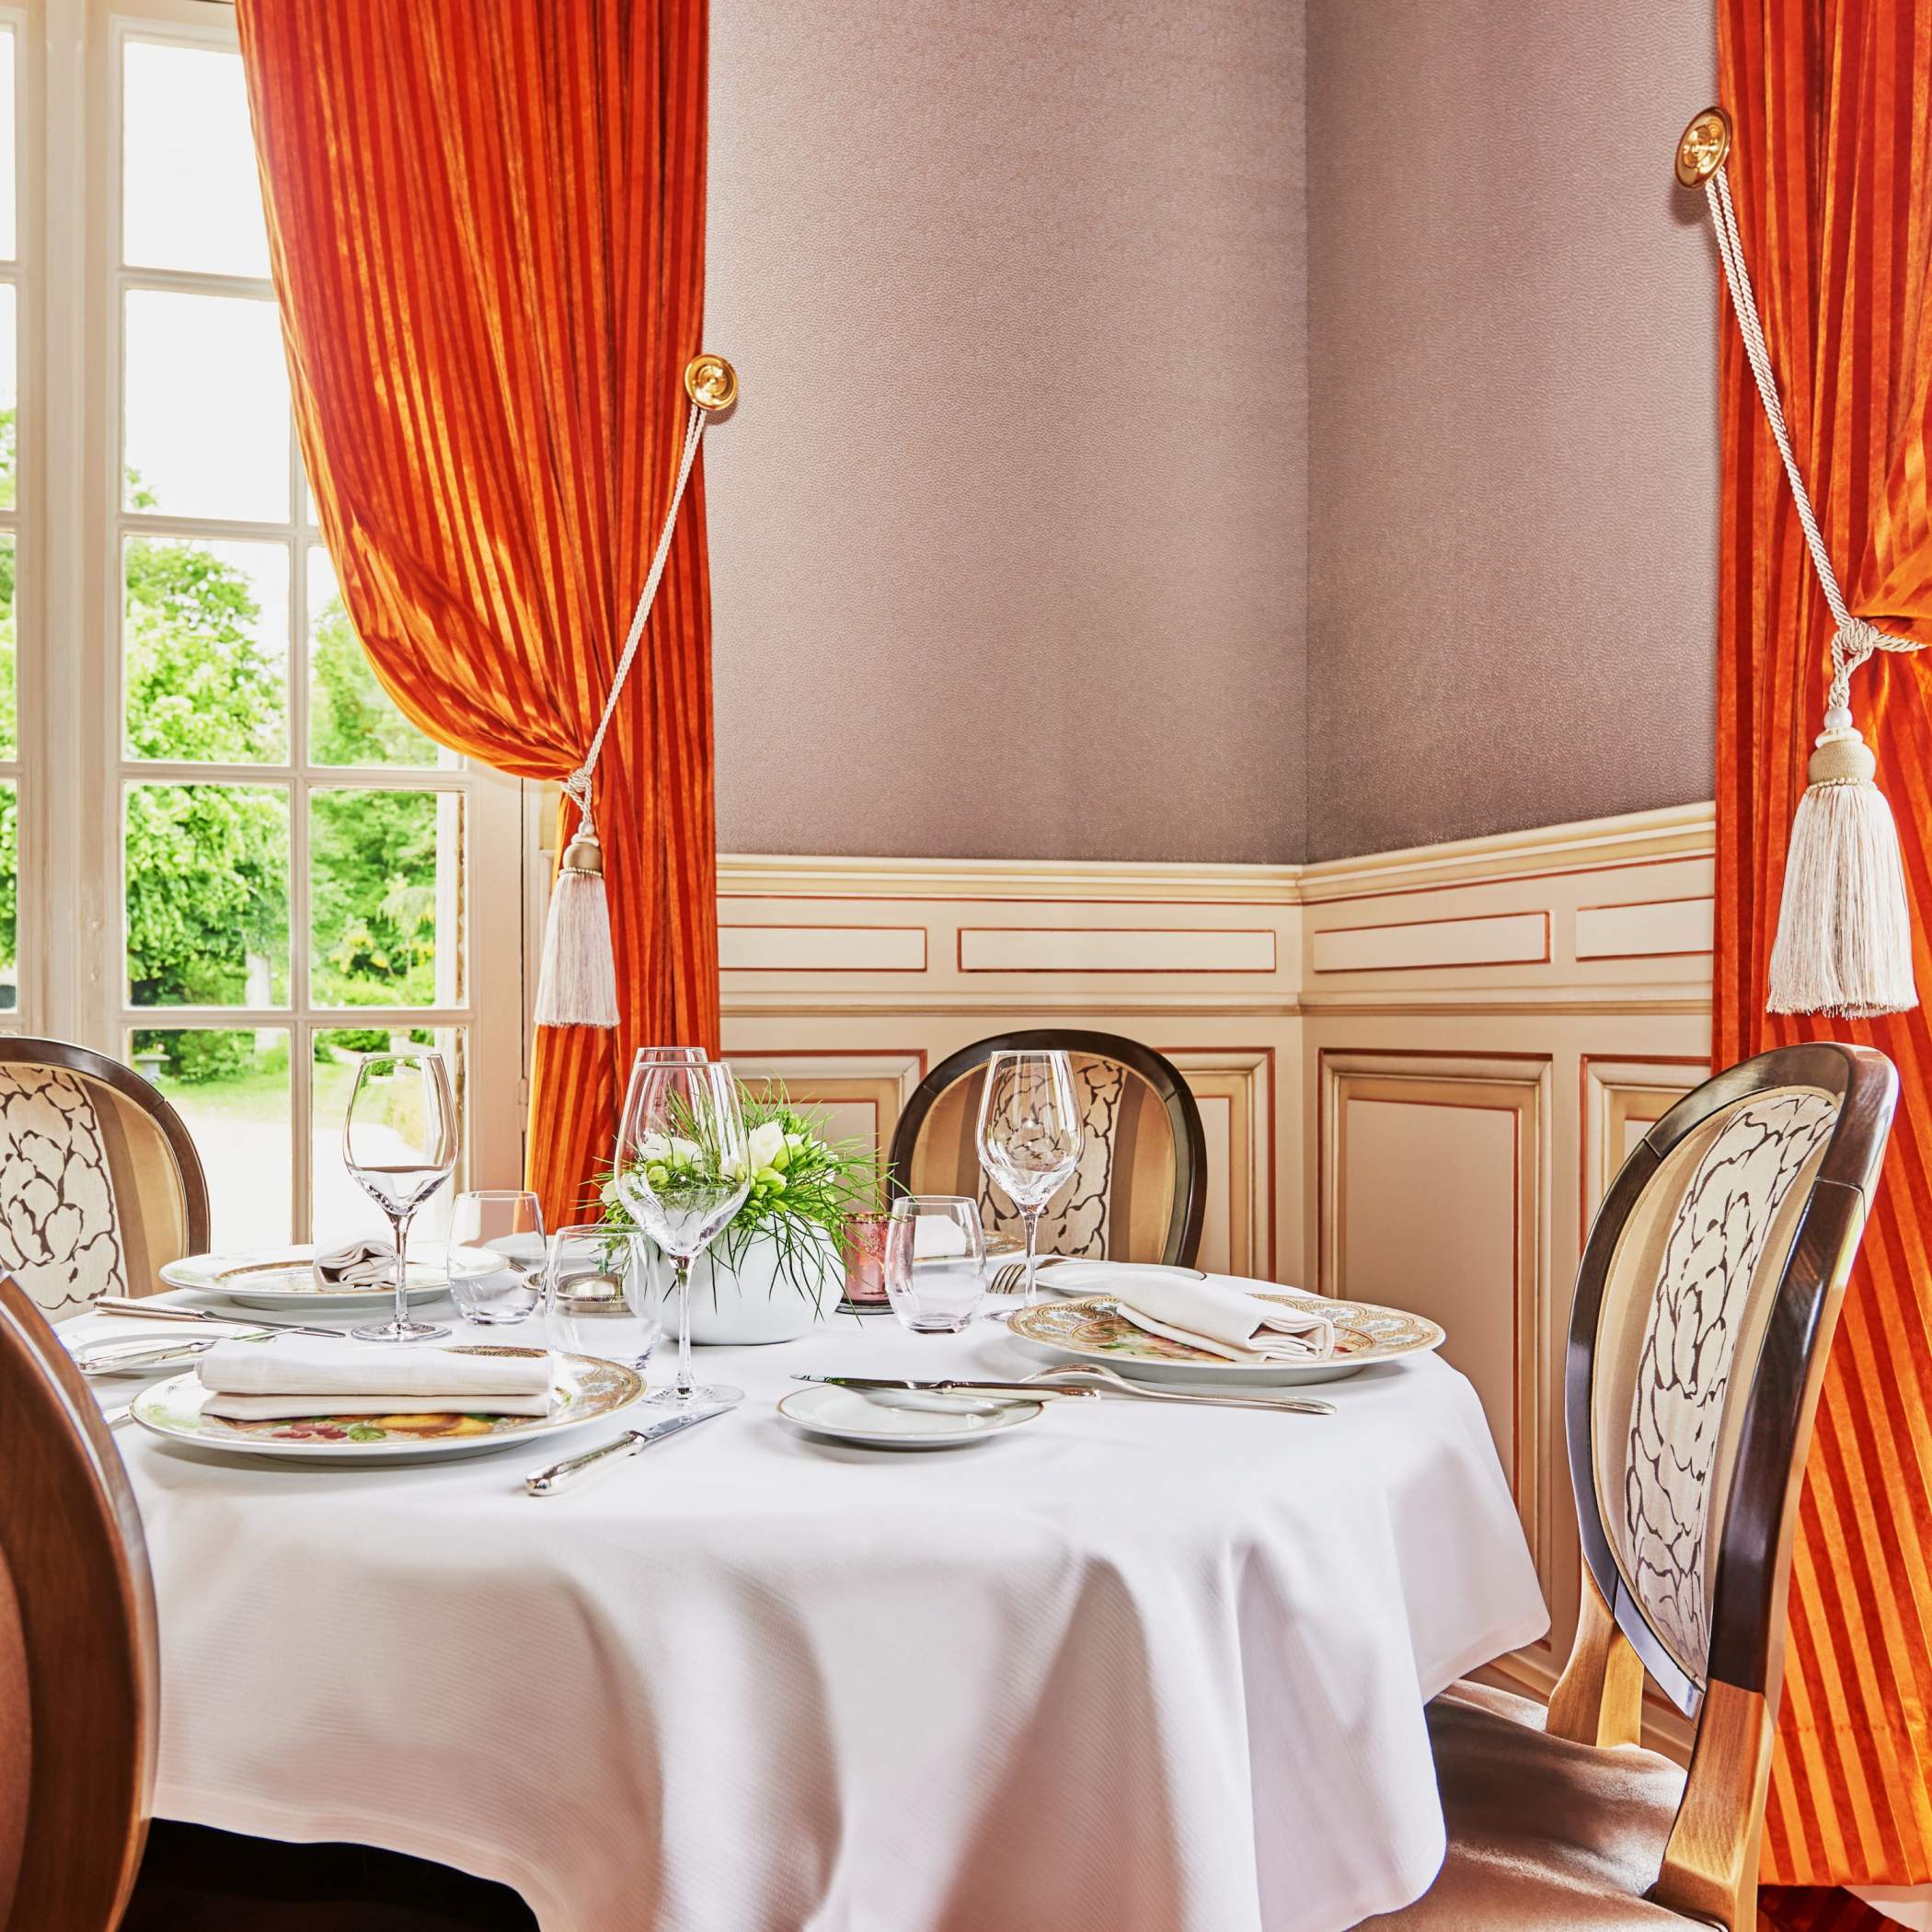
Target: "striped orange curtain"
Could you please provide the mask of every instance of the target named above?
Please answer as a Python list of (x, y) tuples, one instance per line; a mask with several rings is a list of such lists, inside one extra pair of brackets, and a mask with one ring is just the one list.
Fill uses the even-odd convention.
[[(1873, 1043), (1899, 1064), (1903, 1091), (1884, 1180), (1845, 1310), (1811, 1452), (1791, 1595), (1787, 1685), (1767, 1819), (1764, 1874), (1768, 1881), (1916, 1884), (1932, 1880), (1932, 1277), (1926, 1254), (1932, 1226), (1932, 1022), (1925, 1009), (1873, 1022), (1770, 1018), (1763, 1007), (1789, 827), (1823, 708), (1832, 627), (1734, 327), (1725, 322), (1722, 373), (1723, 486), (1719, 619), (1718, 940), (1714, 1048), (1720, 1065), (1794, 1039), (1833, 1036)], [(1932, 638), (1932, 10), (1917, 0), (1719, 0), (1721, 98), (1737, 123), (1730, 171), (1742, 235), (1797, 449), (1851, 608), (1889, 629)], [(1856, 675), (1852, 699), (1902, 831), (1921, 996), (1932, 993), (1932, 661), (1880, 656)]]
[[(240, 0), (238, 17), (302, 448), (346, 604), (380, 679), (408, 718), (446, 746), (523, 778), (558, 779), (579, 765), (598, 719), (675, 478), (685, 409), (681, 372), (700, 345), (707, 91), (706, 0)], [(716, 1044), (718, 1021), (709, 620), (700, 460), (646, 635), (597, 771), (596, 819), (605, 852), (623, 1026), (539, 1031), (531, 1089), (530, 1173), (553, 1220), (580, 1207), (589, 1176), (608, 1153), (629, 1052), (643, 1040)], [(517, 919), (514, 880), (471, 880), (473, 922)]]

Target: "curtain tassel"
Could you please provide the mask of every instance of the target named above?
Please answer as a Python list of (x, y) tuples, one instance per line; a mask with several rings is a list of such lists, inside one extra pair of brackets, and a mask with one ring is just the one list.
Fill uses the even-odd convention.
[(615, 1028), (619, 1021), (614, 950), (601, 845), (587, 813), (565, 853), (550, 897), (535, 1013), (537, 1025)]
[(1769, 967), (1767, 1011), (1779, 1014), (1818, 1012), (1836, 1017), (1867, 1018), (1915, 1006), (1911, 921), (1899, 840), (1892, 811), (1875, 781), (1876, 758), (1843, 706), (1834, 706), (1809, 760), (1808, 784), (1795, 816), (1788, 849), (1777, 932)]

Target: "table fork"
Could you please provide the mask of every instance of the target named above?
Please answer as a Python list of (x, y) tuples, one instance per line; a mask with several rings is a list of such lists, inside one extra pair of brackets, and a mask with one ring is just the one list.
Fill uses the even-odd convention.
[(1016, 1379), (1015, 1386), (1080, 1381), (1141, 1398), (1203, 1405), (1264, 1409), (1301, 1414), (1329, 1415), (1338, 1412), (1335, 1403), (1310, 1397), (1250, 1395), (1236, 1391), (1179, 1389), (1133, 1380), (1102, 1364), (1075, 1364), (1049, 1367)]

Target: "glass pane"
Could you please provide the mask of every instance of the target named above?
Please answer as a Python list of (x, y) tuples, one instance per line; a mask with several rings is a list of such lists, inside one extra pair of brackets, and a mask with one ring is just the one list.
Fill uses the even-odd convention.
[(132, 1058), (181, 1114), (200, 1153), (211, 1190), (213, 1243), (219, 1248), (284, 1243), (293, 1237), (292, 1156), (289, 1035), (285, 1029), (139, 1029), (132, 1032)]
[(16, 606), (15, 594), (16, 565), (16, 539), (11, 533), (0, 533), (0, 758), (10, 759), (18, 756)]
[(287, 756), (288, 550), (276, 544), (133, 537), (125, 544), (124, 665), (127, 749), (130, 756), (174, 761), (280, 762)]
[(134, 40), (125, 46), (123, 108), (123, 259), (132, 265), (265, 278), (270, 271), (258, 173), (240, 55), (229, 51)]
[[(465, 1065), (466, 1033), (462, 1028), (413, 1029), (384, 1022), (365, 1029), (324, 1029), (315, 1034), (311, 1117), (311, 1177), (314, 1239), (329, 1247), (364, 1234), (387, 1236), (390, 1225), (379, 1208), (346, 1171), (342, 1158), (342, 1128), (357, 1066), (363, 1053), (432, 1047), (445, 1053), (467, 1143)], [(410, 1240), (441, 1238), (447, 1230), (453, 1194), (466, 1186), (462, 1156), (455, 1179), (426, 1202), (412, 1225)]]
[(0, 508), (12, 510), (17, 504), (17, 288), (12, 282), (0, 282)]
[(0, 781), (0, 1012), (12, 1012), (18, 1008), (17, 966), (18, 951), (18, 857), (17, 788), (14, 780)]
[(286, 788), (247, 785), (134, 784), (126, 788), (125, 840), (128, 980), (132, 1005), (285, 1006), (288, 998), (289, 868), (289, 802)]
[(11, 259), (17, 254), (16, 58), (16, 35), (12, 27), (0, 29), (0, 258)]
[(314, 546), (308, 552), (306, 592), (310, 649), (310, 756), (315, 763), (336, 765), (386, 765), (428, 768), (454, 765), (456, 759), (405, 719), (377, 680), (349, 619), (327, 549)]
[(125, 296), (124, 498), (126, 508), (188, 516), (283, 522), (289, 515), (290, 402), (277, 310), (272, 301), (133, 289)]
[(457, 1005), (462, 999), (460, 915), (464, 869), (464, 798), (456, 793), (363, 789), (318, 789), (310, 794), (311, 992), (316, 1006), (420, 1006)]

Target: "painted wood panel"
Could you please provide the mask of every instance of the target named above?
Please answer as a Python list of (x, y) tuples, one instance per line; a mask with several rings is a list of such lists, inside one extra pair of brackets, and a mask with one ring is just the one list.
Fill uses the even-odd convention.
[(719, 957), (721, 972), (925, 972), (927, 962), (927, 936), (924, 926), (908, 926), (719, 924)]
[(1540, 964), (1549, 960), (1550, 918), (1546, 910), (1502, 914), (1466, 916), (1328, 928), (1315, 933), (1311, 951), (1312, 971), (1317, 973), (1440, 970), (1521, 963)]
[(1273, 931), (1218, 928), (967, 926), (959, 929), (957, 958), (960, 972), (1042, 973), (1099, 975), (1139, 973), (1186, 974), (1271, 974), (1277, 970), (1277, 938)]
[(1708, 954), (1713, 950), (1714, 906), (1708, 895), (1693, 898), (1582, 907), (1576, 912), (1574, 953), (1579, 960)]

